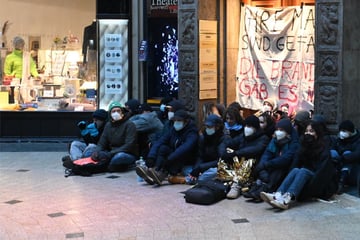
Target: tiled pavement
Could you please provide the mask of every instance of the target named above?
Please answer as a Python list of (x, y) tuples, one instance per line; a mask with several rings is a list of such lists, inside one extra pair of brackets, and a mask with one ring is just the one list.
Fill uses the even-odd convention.
[(60, 159), (66, 152), (0, 152), (0, 239), (115, 239), (133, 240), (192, 239), (196, 240), (205, 239), (243, 240), (252, 239), (360, 239), (360, 198), (345, 194), (336, 197), (336, 201), (331, 203), (318, 201), (302, 203), (286, 211), (275, 210), (264, 203), (255, 204), (247, 202), (241, 197), (235, 200), (225, 200), (210, 206), (202, 206), (185, 203), (182, 192), (190, 187), (185, 185), (168, 185), (156, 187), (137, 182), (135, 171), (112, 174), (108, 173), (89, 177), (72, 176), (65, 178)]

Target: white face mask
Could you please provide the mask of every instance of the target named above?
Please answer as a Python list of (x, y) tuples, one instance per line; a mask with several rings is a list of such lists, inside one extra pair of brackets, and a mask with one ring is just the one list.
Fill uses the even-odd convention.
[(180, 121), (174, 121), (174, 125), (173, 126), (176, 131), (179, 131), (184, 128), (184, 122)]
[(350, 137), (350, 133), (346, 131), (340, 131), (339, 134), (339, 138), (341, 139), (345, 139)]
[(276, 130), (275, 133), (276, 139), (279, 140), (284, 139), (286, 136), (287, 135), (285, 131), (281, 130)]
[(118, 121), (122, 119), (122, 115), (118, 112), (114, 112), (110, 114), (112, 115), (111, 116), (114, 121)]
[(168, 112), (168, 120), (171, 120), (174, 115), (174, 112)]
[(272, 110), (273, 109), (269, 106), (267, 105), (264, 105), (263, 108), (263, 112), (267, 112)]
[(216, 132), (215, 128), (206, 128), (205, 130), (207, 135), (210, 135), (208, 136), (215, 134), (215, 130)]
[(255, 129), (254, 128), (245, 126), (244, 130), (244, 134), (246, 137), (251, 135), (255, 133)]

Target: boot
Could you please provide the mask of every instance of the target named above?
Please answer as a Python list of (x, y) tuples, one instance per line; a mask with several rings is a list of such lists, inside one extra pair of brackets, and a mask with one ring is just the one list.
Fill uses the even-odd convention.
[(344, 193), (345, 183), (345, 181), (348, 175), (349, 174), (347, 170), (342, 170), (341, 173), (340, 179), (338, 185), (337, 194), (340, 195)]

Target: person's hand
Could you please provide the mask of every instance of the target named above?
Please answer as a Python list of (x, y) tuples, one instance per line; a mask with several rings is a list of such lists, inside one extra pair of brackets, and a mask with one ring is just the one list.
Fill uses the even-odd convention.
[(199, 168), (194, 168), (190, 173), (190, 178), (195, 178), (196, 179), (200, 174), (201, 173), (201, 169)]
[(109, 160), (111, 157), (111, 153), (106, 151), (95, 151), (97, 152), (93, 152), (91, 156), (91, 159), (95, 161), (100, 161)]

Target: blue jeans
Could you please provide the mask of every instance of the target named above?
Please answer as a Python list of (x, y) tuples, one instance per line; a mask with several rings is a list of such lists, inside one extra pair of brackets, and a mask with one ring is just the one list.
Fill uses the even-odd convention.
[(197, 182), (205, 182), (211, 180), (215, 178), (217, 174), (217, 167), (211, 168), (210, 168), (200, 175), (199, 176), (195, 181), (190, 179), (188, 176), (190, 173), (192, 169), (192, 166), (187, 173), (186, 175), (185, 173), (186, 179), (186, 183), (189, 184), (195, 184)]
[(293, 168), (281, 184), (277, 191), (278, 192), (284, 193), (288, 192), (297, 198), (301, 192), (306, 183), (314, 176), (314, 172), (308, 169), (304, 168)]
[(118, 152), (120, 153), (116, 153), (112, 158), (109, 165), (116, 166), (129, 166), (133, 164), (135, 164), (136, 158), (134, 155), (123, 152)]
[(97, 145), (93, 144), (86, 145), (86, 143), (80, 141), (74, 140), (76, 141), (71, 142), (70, 151), (70, 153), (69, 151), (72, 160), (76, 160), (81, 158), (90, 157), (96, 148), (96, 146)]

